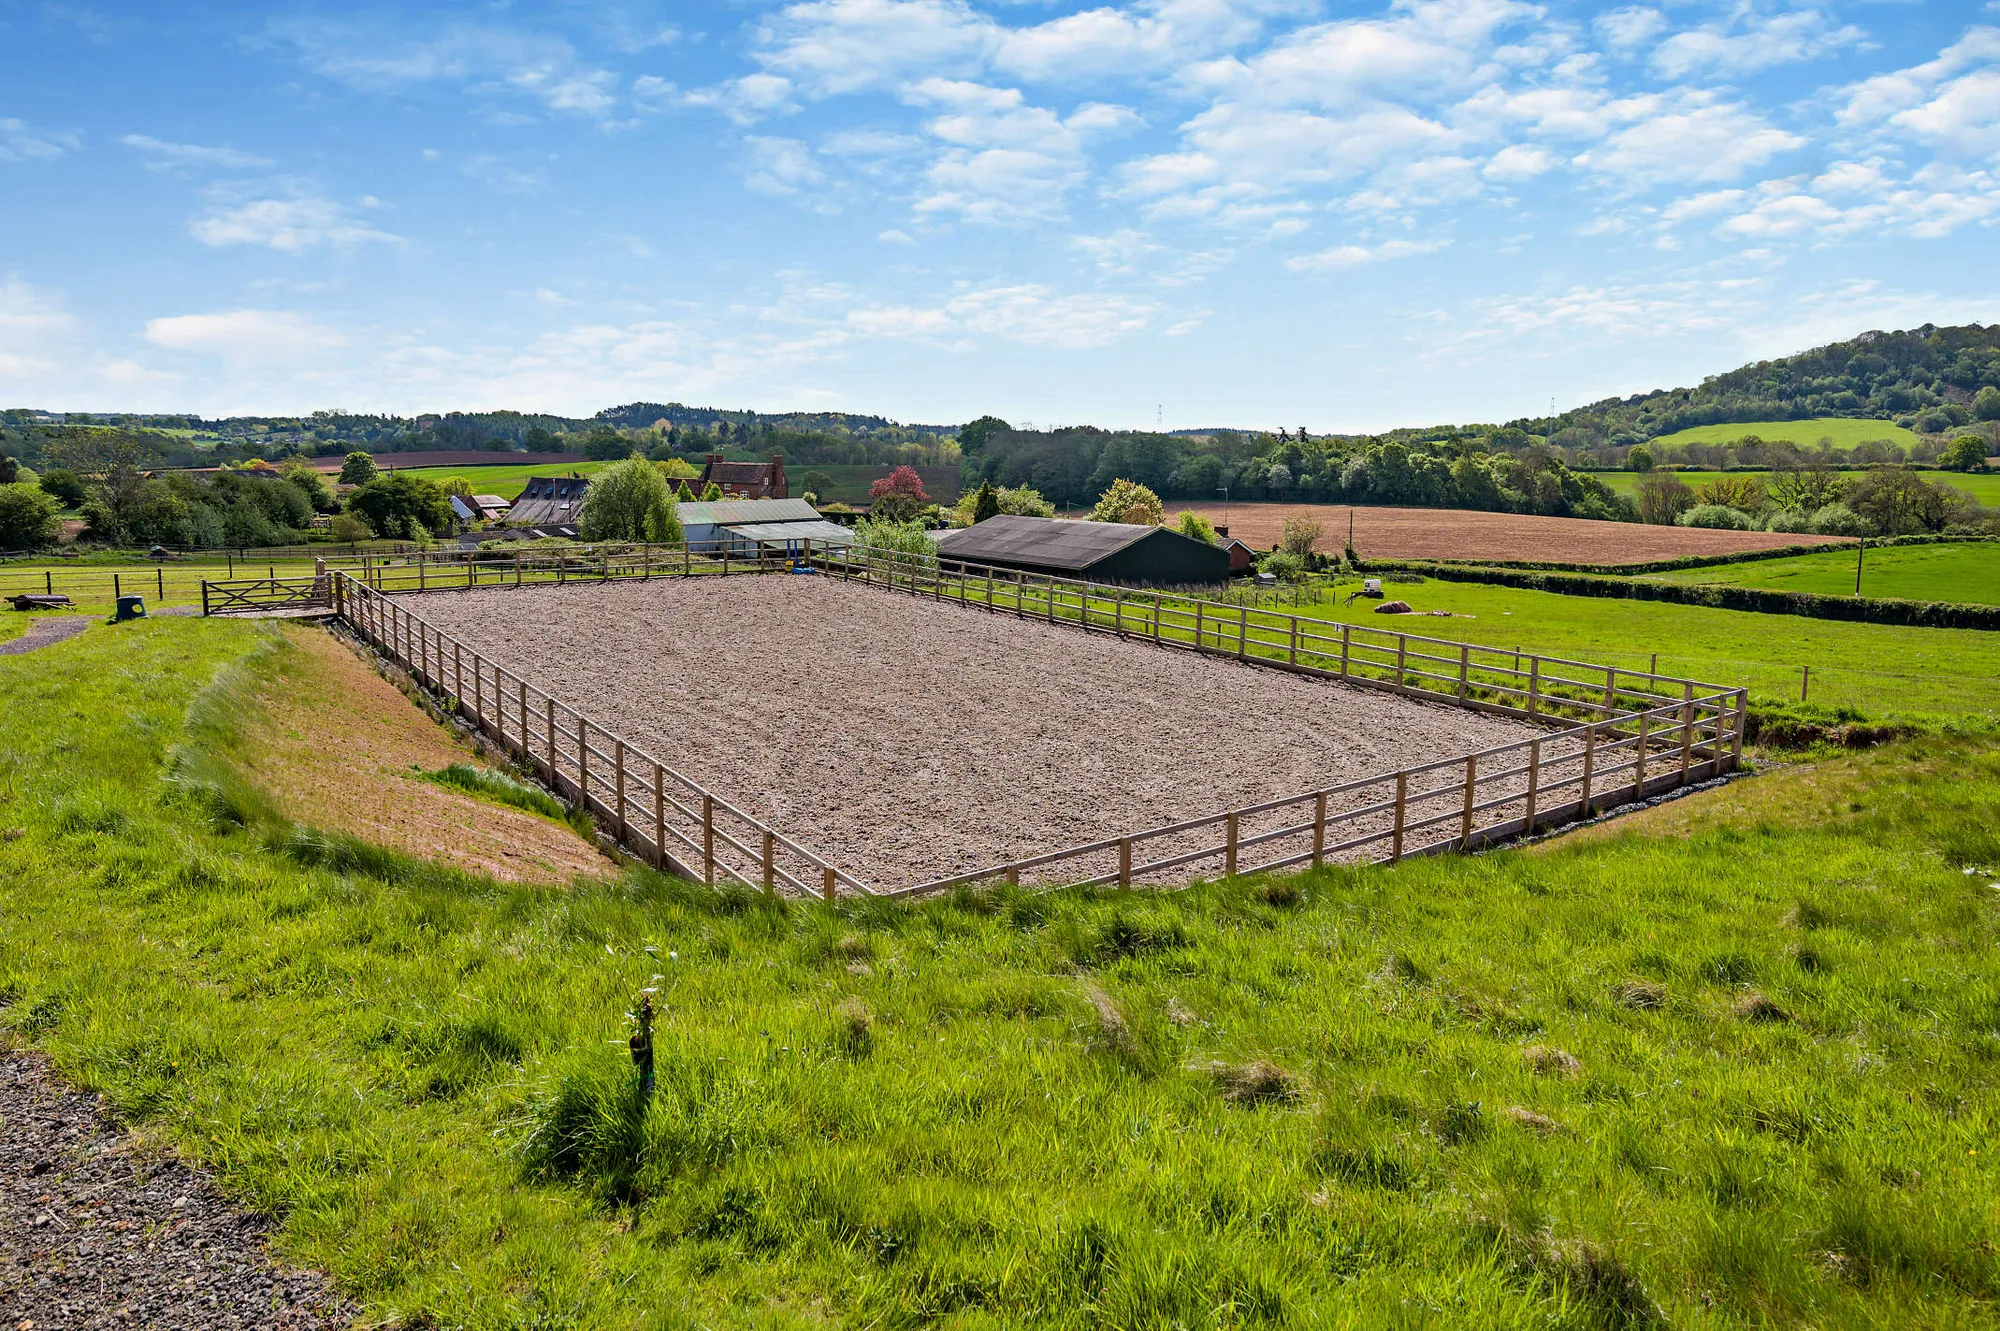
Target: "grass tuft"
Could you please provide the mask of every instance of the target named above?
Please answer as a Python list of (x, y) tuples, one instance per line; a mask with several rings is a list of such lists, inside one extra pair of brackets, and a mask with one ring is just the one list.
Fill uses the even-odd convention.
[(1258, 1060), (1242, 1064), (1214, 1061), (1201, 1066), (1221, 1089), (1223, 1099), (1232, 1104), (1295, 1103), (1300, 1097), (1298, 1080), (1291, 1072), (1268, 1061)]
[(1623, 1006), (1637, 1010), (1656, 1010), (1667, 1006), (1668, 992), (1663, 985), (1645, 979), (1631, 979), (1620, 984), (1615, 992), (1616, 999)]
[(1752, 990), (1740, 995), (1731, 1005), (1732, 1012), (1738, 1019), (1759, 1023), (1784, 1023), (1792, 1020), (1791, 1014), (1770, 997), (1759, 991)]
[(1540, 1044), (1526, 1046), (1522, 1051), (1523, 1061), (1535, 1075), (1543, 1077), (1573, 1078), (1580, 1074), (1582, 1067), (1581, 1062), (1573, 1055), (1562, 1049)]

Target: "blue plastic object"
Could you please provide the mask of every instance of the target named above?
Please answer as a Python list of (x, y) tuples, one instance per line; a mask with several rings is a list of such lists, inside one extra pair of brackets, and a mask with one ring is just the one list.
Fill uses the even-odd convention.
[(117, 598), (115, 615), (112, 622), (119, 623), (146, 618), (147, 614), (143, 597), (136, 595), (121, 595)]

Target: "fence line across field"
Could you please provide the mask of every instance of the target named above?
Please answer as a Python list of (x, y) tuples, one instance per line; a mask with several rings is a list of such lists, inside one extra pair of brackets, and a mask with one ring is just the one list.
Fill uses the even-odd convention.
[[(1378, 862), (1489, 845), (1727, 773), (1740, 764), (1747, 691), (1688, 679), (1227, 604), (1183, 593), (1159, 593), (878, 549), (803, 545), (794, 555), (765, 549), (754, 559), (672, 545), (410, 556), (313, 577), (204, 584), (208, 613), (316, 605), (334, 614), (601, 824), (619, 843), (655, 865), (689, 877), (834, 898), (842, 888), (869, 895), (916, 896), (983, 881), (1128, 885), (1169, 872), (1213, 865), (1225, 874), (1267, 871), (1355, 855)], [(652, 577), (775, 573), (799, 567), (892, 591), (1277, 668), (1520, 719), (1555, 730), (1486, 750), (880, 891), (435, 628), (396, 598), (411, 593)], [(1246, 865), (1248, 851), (1272, 856)]]

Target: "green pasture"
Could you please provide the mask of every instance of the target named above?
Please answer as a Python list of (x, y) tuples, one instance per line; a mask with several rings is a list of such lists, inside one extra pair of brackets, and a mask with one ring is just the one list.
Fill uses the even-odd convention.
[[(1949, 484), (1967, 493), (1983, 505), (2000, 507), (2000, 472), (1962, 473), (1927, 471), (1920, 474), (1927, 480)], [(1698, 488), (1707, 482), (1722, 478), (1750, 475), (1769, 483), (1770, 473), (1757, 471), (1676, 471), (1671, 473), (1691, 487)], [(1619, 493), (1635, 494), (1644, 474), (1622, 471), (1590, 473)], [(1858, 481), (1867, 473), (1851, 470), (1839, 473), (1850, 485)]]
[(1854, 594), (1858, 561), (1862, 596), (2000, 605), (2000, 542), (1967, 542), (1842, 551), (1706, 567), (1649, 575), (1652, 580), (1692, 584), (1735, 585), (1842, 596)]
[[(293, 558), (258, 559), (255, 550), (232, 564), (216, 555), (157, 562), (134, 556), (117, 562), (59, 561), (0, 563), (0, 599), (22, 593), (55, 593), (69, 596), (81, 612), (110, 614), (120, 593), (144, 596), (149, 607), (201, 604), (201, 582), (238, 579), (310, 577), (315, 570), (312, 560)], [(0, 618), (23, 618), (9, 606), (0, 600)]]
[(435, 482), (462, 476), (472, 485), (474, 493), (497, 495), (510, 501), (518, 497), (530, 478), (537, 476), (590, 476), (612, 464), (608, 462), (588, 462), (553, 465), (545, 462), (540, 464), (451, 467), (427, 467), (399, 469), (405, 474)]
[[(1374, 602), (1304, 604), (1298, 612), (1320, 618), (1625, 667), (1645, 667), (1657, 651), (1659, 672), (1745, 688), (1760, 702), (1798, 701), (1803, 666), (1811, 666), (1809, 701), (1854, 708), (1871, 717), (1972, 715), (2000, 722), (2000, 634), (1971, 630), (1883, 626), (1642, 601), (1573, 596), (1480, 584), (1427, 580), (1417, 584), (1391, 583), (1384, 590), (1420, 611), (1447, 610), (1452, 618), (1389, 617), (1372, 614)], [(1288, 597), (1280, 595), (1271, 608), (1291, 610)], [(1354, 581), (1338, 587), (1343, 596), (1360, 585)]]
[[(914, 905), (788, 904), (702, 890), (634, 869), (614, 880), (506, 888), (272, 820), (229, 762), (252, 684), (287, 679), (286, 633), (247, 623), (160, 621), (92, 630), (41, 655), (0, 660), (0, 1037), (47, 1052), (58, 1071), (278, 1221), (278, 1252), (330, 1272), (375, 1324), (570, 1327), (1957, 1327), (1989, 1323), (2000, 1295), (1994, 1070), (2000, 1058), (2000, 747), (1937, 738), (1768, 776), (1622, 825), (1546, 849), (1198, 886), (1182, 893), (994, 893)], [(642, 1107), (623, 1046), (637, 990), (658, 987), (659, 1091)]]
[(1889, 421), (1839, 417), (1786, 421), (1722, 424), (1694, 427), (1658, 437), (1649, 442), (1660, 445), (1729, 443), (1752, 434), (1768, 442), (1785, 441), (1808, 447), (1815, 446), (1823, 439), (1830, 439), (1834, 447), (1849, 448), (1866, 441), (1882, 440), (1908, 447), (1920, 441), (1916, 434)]

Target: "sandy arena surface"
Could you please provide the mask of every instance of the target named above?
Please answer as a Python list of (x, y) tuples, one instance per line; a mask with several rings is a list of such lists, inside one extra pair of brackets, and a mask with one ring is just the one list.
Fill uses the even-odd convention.
[(1354, 545), (1364, 558), (1562, 562), (1614, 566), (1696, 555), (1716, 555), (1810, 543), (1832, 543), (1843, 538), (1805, 537), (1792, 534), (1687, 528), (1554, 517), (1454, 510), (1280, 503), (1216, 504), (1168, 504), (1168, 517), (1190, 508), (1260, 551), (1274, 548), (1287, 518), (1298, 513), (1319, 520), (1324, 528), (1318, 550), (1337, 554), (1346, 544), (1350, 510), (1354, 516)]
[(1533, 732), (1513, 722), (1365, 690), (822, 578), (770, 575), (456, 592), (407, 598), (422, 617), (882, 889), (900, 886), (1522, 738)]

